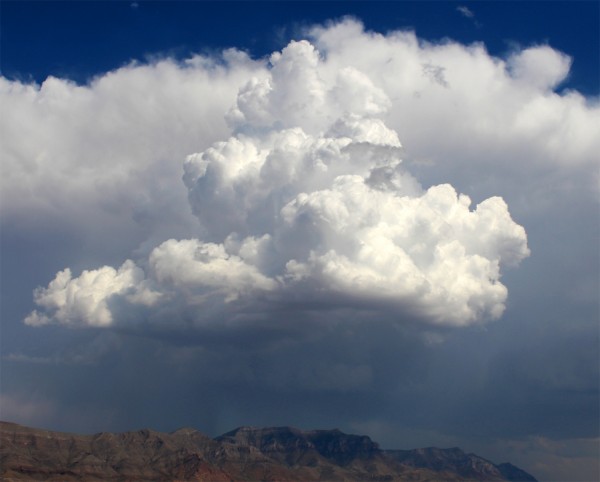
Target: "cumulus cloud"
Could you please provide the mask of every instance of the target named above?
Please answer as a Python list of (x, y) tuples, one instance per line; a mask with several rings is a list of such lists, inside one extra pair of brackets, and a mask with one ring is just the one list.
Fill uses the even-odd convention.
[(499, 279), (502, 265), (516, 265), (529, 254), (525, 229), (513, 221), (501, 197), (490, 197), (472, 208), (470, 198), (446, 183), (425, 188), (403, 167), (401, 144), (397, 132), (385, 123), (393, 102), (382, 87), (364, 71), (350, 64), (335, 70), (309, 41), (298, 41), (271, 55), (269, 68), (240, 87), (235, 105), (226, 114), (232, 136), (186, 158), (183, 178), (191, 208), (203, 228), (202, 239), (167, 240), (153, 250), (146, 261), (127, 261), (117, 270), (107, 266), (72, 277), (69, 270), (61, 271), (47, 287), (36, 290), (35, 301), (42, 310), (33, 312), (24, 322), (32, 325), (51, 324), (106, 326), (122, 323), (129, 317), (122, 311), (137, 306), (175, 313), (199, 326), (209, 321), (234, 319), (293, 303), (300, 310), (315, 303), (332, 312), (352, 306), (368, 313), (384, 313), (396, 322), (408, 317), (435, 324), (461, 326), (501, 317), (508, 292)]
[(478, 201), (493, 195), (502, 195), (521, 219), (525, 211), (546, 204), (549, 197), (562, 195), (561, 188), (569, 182), (578, 189), (598, 190), (596, 154), (600, 149), (600, 112), (597, 104), (576, 92), (556, 93), (553, 89), (567, 77), (571, 60), (547, 45), (516, 49), (508, 58), (492, 57), (482, 44), (464, 45), (453, 42), (431, 44), (419, 40), (412, 32), (398, 31), (383, 35), (365, 31), (360, 23), (351, 19), (312, 28), (306, 34), (311, 42), (296, 42), (266, 59), (254, 60), (234, 49), (215, 57), (197, 56), (179, 64), (166, 58), (147, 65), (134, 63), (100, 76), (81, 86), (52, 76), (38, 86), (0, 78), (0, 100), (7, 115), (0, 117), (2, 172), (0, 214), (4, 226), (46, 238), (50, 227), (70, 234), (88, 254), (92, 252), (98, 263), (116, 263), (141, 253), (148, 254), (156, 245), (170, 238), (201, 238), (219, 243), (223, 240), (212, 232), (200, 232), (181, 184), (181, 160), (194, 151), (207, 157), (223, 148), (212, 144), (225, 141), (230, 149), (252, 149), (255, 141), (278, 129), (300, 129), (312, 139), (331, 139), (340, 146), (344, 138), (389, 147), (402, 139), (404, 164), (426, 186), (449, 183)]
[[(532, 179), (539, 179), (546, 189), (543, 195), (548, 196), (548, 187), (561, 182), (561, 178), (581, 175), (587, 179), (586, 189), (597, 189), (597, 176), (589, 176), (589, 169), (597, 165), (597, 153), (600, 149), (600, 141), (594, 133), (600, 129), (600, 110), (597, 102), (574, 91), (558, 93), (553, 90), (568, 76), (571, 58), (544, 44), (517, 49), (506, 58), (494, 57), (488, 53), (483, 43), (465, 45), (455, 42), (429, 43), (417, 38), (413, 31), (398, 31), (384, 35), (364, 31), (360, 23), (348, 20), (330, 25), (313, 27), (310, 31), (314, 44), (327, 57), (324, 76), (329, 77), (348, 65), (368, 75), (392, 102), (383, 118), (388, 126), (397, 132), (406, 150), (407, 159), (428, 160), (429, 169), (419, 168), (420, 178), (435, 183), (449, 181), (463, 189), (485, 185), (486, 190), (530, 192)], [(476, 194), (481, 197), (486, 191), (482, 190)]]
[(525, 230), (513, 221), (502, 195), (506, 193), (521, 214), (546, 200), (550, 187), (566, 182), (583, 187), (596, 177), (589, 175), (598, 149), (599, 107), (575, 92), (556, 93), (554, 89), (568, 76), (571, 59), (545, 45), (515, 51), (505, 59), (490, 56), (483, 45), (427, 44), (405, 30), (382, 35), (365, 31), (359, 21), (347, 20), (309, 29), (306, 40), (295, 41), (264, 59), (255, 62), (239, 51), (226, 51), (219, 60), (198, 56), (179, 65), (167, 59), (150, 65), (130, 65), (80, 86), (51, 77), (39, 87), (1, 80), (1, 94), (13, 116), (1, 126), (5, 137), (2, 219), (47, 219), (58, 223), (71, 222), (92, 239), (89, 246), (117, 246), (113, 231), (129, 242), (113, 252), (111, 259), (129, 259), (118, 269), (108, 266), (85, 270), (75, 278), (68, 269), (60, 272), (46, 288), (37, 289), (33, 298), (39, 308), (26, 318), (26, 324), (106, 326), (128, 323), (141, 311), (154, 322), (185, 320), (201, 325), (209, 320), (244, 319), (292, 303), (297, 311), (316, 304), (333, 311), (352, 306), (393, 319), (412, 317), (436, 324), (466, 325), (500, 317), (504, 309), (508, 291), (501, 281), (502, 266), (515, 266), (529, 254)]
[(193, 232), (194, 224), (181, 183), (181, 159), (199, 146), (206, 147), (229, 133), (222, 114), (235, 100), (239, 88), (260, 66), (238, 51), (227, 51), (219, 57), (196, 56), (179, 63), (170, 59), (161, 59), (149, 64), (131, 64), (92, 79), (87, 85), (79, 85), (64, 79), (49, 77), (40, 85), (23, 83), (0, 77), (0, 103), (7, 114), (0, 117), (2, 172), (0, 213), (4, 226), (12, 226), (12, 233), (24, 228), (46, 238), (50, 226), (68, 233), (94, 252), (105, 252), (123, 261), (132, 249), (152, 237), (153, 245), (172, 236), (184, 236)]
[[(118, 295), (125, 296), (134, 302), (151, 305), (159, 298), (161, 294), (145, 289), (144, 284), (144, 272), (131, 261), (127, 260), (118, 270), (108, 266), (93, 270), (86, 270), (78, 277), (73, 279), (69, 268), (59, 272), (46, 289), (41, 288), (36, 290), (34, 294), (35, 303), (47, 312), (51, 312), (54, 320), (62, 324), (69, 325), (85, 324), (91, 326), (110, 326), (114, 321), (107, 303), (110, 298)], [(46, 315), (34, 311), (24, 320), (25, 324), (36, 326), (46, 324), (50, 321)]]
[(533, 89), (544, 89), (548, 90), (555, 87), (566, 78), (569, 72), (571, 63), (571, 58), (547, 46), (540, 46), (528, 48), (512, 55), (508, 60), (508, 67), (513, 79), (521, 81)]
[[(259, 286), (286, 285), (301, 272), (318, 272), (327, 245), (337, 257), (330, 259), (330, 266), (351, 266), (359, 253), (341, 249), (342, 229), (317, 202), (348, 207), (352, 190), (362, 185), (362, 196), (378, 200), (387, 189), (391, 199), (423, 197), (429, 187), (449, 183), (478, 201), (500, 194), (522, 218), (533, 209), (552, 209), (552, 198), (574, 190), (597, 190), (600, 113), (597, 103), (569, 90), (559, 94), (554, 89), (567, 77), (572, 59), (546, 45), (517, 49), (506, 58), (492, 57), (482, 44), (462, 45), (451, 41), (431, 45), (405, 30), (382, 35), (365, 31), (358, 21), (348, 19), (307, 30), (308, 41), (294, 42), (265, 59), (255, 61), (233, 49), (216, 58), (198, 56), (180, 64), (167, 59), (147, 65), (132, 64), (98, 77), (83, 87), (51, 76), (40, 86), (0, 78), (0, 93), (7, 115), (0, 117), (2, 166), (0, 212), (4, 225), (46, 234), (45, 224), (75, 230), (88, 253), (103, 253), (110, 262), (132, 258), (148, 279), (153, 279), (152, 262), (140, 259), (170, 237), (214, 244), (271, 280)], [(266, 252), (285, 239), (288, 247), (245, 259), (233, 245), (258, 246)], [(484, 248), (484, 258), (512, 265), (517, 257)], [(301, 231), (311, 239), (297, 238), (300, 217), (314, 219), (316, 229)], [(357, 243), (367, 234), (365, 227), (345, 239)], [(365, 216), (368, 204), (357, 200), (356, 216)], [(467, 256), (480, 255), (461, 238)], [(411, 261), (415, 250), (401, 244)], [(185, 156), (184, 187), (181, 183), (181, 163)], [(386, 221), (385, 204), (376, 214)], [(424, 273), (424, 265), (416, 263), (415, 272)], [(501, 246), (490, 236), (489, 246)], [(490, 279), (498, 280), (490, 264)]]

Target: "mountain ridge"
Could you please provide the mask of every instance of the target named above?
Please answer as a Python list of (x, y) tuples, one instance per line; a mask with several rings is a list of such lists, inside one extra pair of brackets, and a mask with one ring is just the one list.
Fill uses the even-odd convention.
[(119, 433), (105, 432), (83, 435), (37, 429), (9, 422), (0, 422), (0, 478), (7, 481), (35, 480), (62, 481), (98, 481), (102, 480), (137, 481), (151, 480), (170, 481), (308, 481), (316, 480), (347, 481), (371, 480), (378, 481), (514, 481), (535, 482), (535, 477), (507, 462), (497, 465), (474, 454), (467, 454), (457, 447), (446, 449), (432, 447), (409, 450), (384, 450), (367, 435), (347, 434), (338, 430), (302, 430), (287, 426), (266, 428), (242, 426), (212, 439), (192, 427), (183, 427), (167, 434), (149, 429)]

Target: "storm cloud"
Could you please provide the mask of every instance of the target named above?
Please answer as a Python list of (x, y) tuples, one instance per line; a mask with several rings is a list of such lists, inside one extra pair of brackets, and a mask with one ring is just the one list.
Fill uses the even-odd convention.
[(426, 42), (407, 29), (382, 33), (367, 31), (358, 20), (345, 19), (310, 27), (280, 50), (257, 60), (240, 51), (129, 64), (79, 85), (53, 76), (39, 85), (0, 77), (1, 126), (3, 253), (3, 292), (27, 294), (10, 313), (27, 344), (3, 351), (2, 418), (77, 431), (152, 427), (169, 431), (188, 424), (214, 435), (242, 424), (340, 428), (370, 435), (387, 447), (410, 448), (419, 445), (457, 445), (493, 459), (499, 456), (549, 478), (572, 447), (585, 446), (588, 479), (598, 418), (598, 165), (600, 113), (597, 99), (560, 86), (568, 79), (573, 59), (549, 45), (516, 46), (502, 56), (491, 55), (482, 43)]
[(486, 199), (471, 210), (471, 200), (446, 183), (425, 189), (403, 168), (399, 137), (382, 119), (392, 101), (365, 73), (347, 66), (327, 82), (319, 52), (307, 41), (294, 42), (271, 56), (265, 78), (254, 77), (241, 87), (236, 103), (226, 115), (235, 135), (185, 159), (183, 178), (193, 210), (203, 228), (203, 239), (168, 240), (151, 251), (144, 270), (128, 259), (118, 270), (107, 266), (72, 277), (69, 270), (61, 271), (48, 287), (35, 291), (35, 302), (42, 308), (26, 318), (25, 324), (40, 325), (52, 322), (69, 325), (108, 326), (132, 319), (125, 313), (113, 313), (111, 305), (125, 306), (116, 298), (124, 298), (128, 304), (161, 310), (157, 305), (183, 303), (183, 307), (172, 307), (168, 312), (180, 312), (200, 326), (208, 316), (224, 319), (238, 319), (259, 311), (253, 300), (258, 299), (264, 312), (269, 303), (276, 305), (321, 303), (324, 310), (342, 309), (349, 303), (368, 312), (397, 310), (436, 324), (466, 325), (502, 316), (508, 289), (500, 281), (500, 265), (516, 265), (529, 254), (525, 230), (511, 219), (506, 203), (499, 196)]

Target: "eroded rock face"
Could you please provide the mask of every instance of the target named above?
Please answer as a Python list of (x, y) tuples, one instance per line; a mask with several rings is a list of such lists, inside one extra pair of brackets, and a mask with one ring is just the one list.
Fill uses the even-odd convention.
[(459, 449), (427, 449), (384, 451), (367, 436), (351, 435), (335, 430), (302, 431), (291, 427), (262, 428), (242, 427), (212, 439), (193, 429), (187, 428), (170, 433), (142, 430), (135, 432), (80, 435), (40, 430), (0, 421), (0, 476), (5, 480), (99, 481), (104, 480), (219, 481), (244, 480), (285, 481), (338, 480), (418, 481), (431, 480), (466, 481), (485, 480), (493, 481), (508, 480), (536, 481), (533, 477), (511, 464), (496, 465), (473, 454), (466, 454)]
[(0, 449), (1, 475), (7, 480), (114, 480), (118, 479), (135, 480), (159, 479), (164, 480), (201, 480), (207, 474), (211, 474), (210, 480), (229, 480), (228, 476), (217, 467), (207, 461), (206, 455), (216, 443), (198, 431), (175, 432), (168, 434), (146, 430), (122, 433), (101, 433), (93, 435), (79, 435), (38, 430), (3, 422), (0, 426)]
[(446, 471), (455, 473), (462, 477), (475, 479), (482, 478), (485, 480), (503, 480), (504, 476), (498, 467), (491, 462), (474, 454), (466, 454), (460, 448), (441, 449), (432, 447), (412, 450), (392, 450), (386, 451), (387, 455), (397, 461), (407, 466), (418, 468), (425, 468), (439, 472)]

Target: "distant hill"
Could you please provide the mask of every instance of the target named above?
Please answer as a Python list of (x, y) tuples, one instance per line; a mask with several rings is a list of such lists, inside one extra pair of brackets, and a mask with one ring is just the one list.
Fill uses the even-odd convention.
[(247, 481), (481, 481), (536, 481), (531, 475), (508, 463), (497, 465), (473, 454), (466, 454), (458, 448), (445, 449), (429, 448), (410, 450), (383, 450), (367, 436), (345, 434), (337, 430), (302, 431), (291, 427), (264, 428), (242, 427), (212, 439), (191, 428), (184, 428), (171, 433), (142, 430), (135, 432), (80, 435), (42, 430), (0, 421), (0, 479), (7, 481), (35, 480), (40, 481)]

